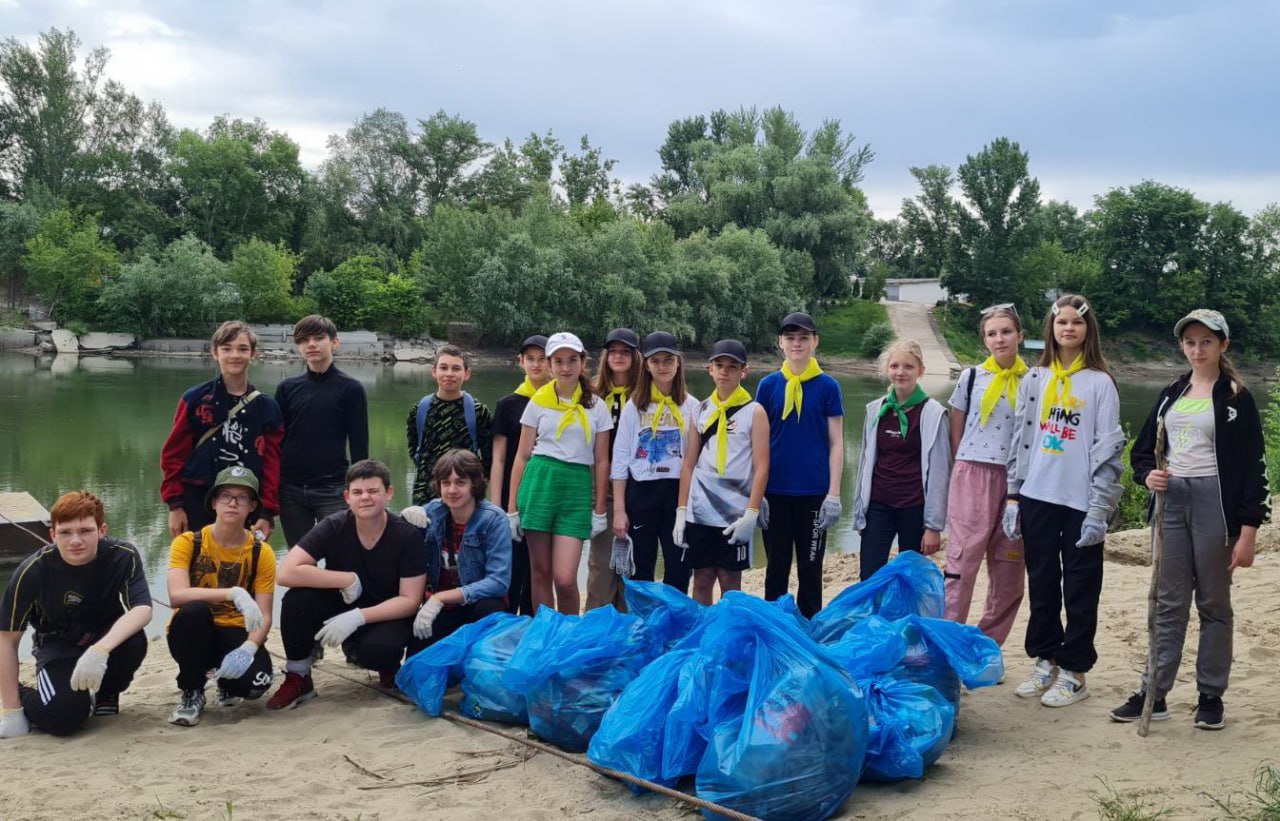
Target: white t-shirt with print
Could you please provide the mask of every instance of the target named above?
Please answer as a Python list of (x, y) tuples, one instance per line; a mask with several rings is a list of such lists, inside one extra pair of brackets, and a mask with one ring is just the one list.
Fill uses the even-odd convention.
[(584, 408), (591, 428), (590, 442), (585, 438), (583, 430), (577, 417), (557, 439), (557, 429), (564, 414), (564, 410), (544, 408), (532, 400), (528, 403), (521, 417), (521, 425), (535, 428), (536, 433), (533, 454), (547, 456), (567, 463), (589, 465), (594, 465), (594, 448), (596, 437), (609, 431), (613, 426), (611, 415), (604, 401), (597, 397), (590, 408)]
[(687, 394), (679, 408), (684, 423), (679, 425), (668, 407), (664, 405), (662, 418), (658, 420), (657, 433), (653, 429), (653, 420), (656, 403), (650, 402), (642, 412), (633, 402), (627, 402), (619, 418), (611, 462), (611, 479), (618, 480), (629, 478), (639, 481), (666, 479), (679, 480), (689, 425), (699, 412), (699, 400)]
[[(996, 375), (978, 366), (969, 369), (961, 376), (949, 400), (949, 406), (966, 415), (963, 433), (955, 460), (1006, 465), (1009, 457), (1009, 450), (1014, 430), (1014, 412), (1009, 403), (1007, 393), (1003, 393), (984, 425), (980, 424), (981, 397)], [(972, 377), (974, 381), (971, 393), (968, 386)]]

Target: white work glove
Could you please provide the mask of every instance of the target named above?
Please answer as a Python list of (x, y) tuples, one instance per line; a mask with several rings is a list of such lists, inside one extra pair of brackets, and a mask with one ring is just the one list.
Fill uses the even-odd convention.
[(828, 495), (824, 500), (818, 513), (818, 519), (817, 528), (821, 531), (826, 531), (837, 522), (842, 513), (842, 503), (838, 497)]
[(244, 617), (246, 631), (252, 633), (260, 629), (263, 624), (263, 615), (259, 606), (251, 595), (243, 588), (236, 586), (228, 590), (227, 598)]
[(593, 512), (591, 518), (590, 538), (594, 538), (607, 529), (608, 523), (606, 514)]
[(73, 690), (86, 691), (95, 693), (99, 690), (108, 665), (109, 654), (95, 646), (90, 647), (81, 655), (74, 668), (70, 678), (70, 685)]
[(510, 532), (512, 541), (518, 541), (524, 538), (524, 532), (521, 526), (521, 518), (519, 512), (513, 512), (507, 514)]
[(763, 530), (767, 530), (769, 526), (770, 510), (767, 498), (762, 498), (757, 522), (759, 527)]
[(213, 679), (235, 680), (240, 678), (247, 673), (254, 660), (259, 648), (254, 642), (246, 640), (242, 645), (232, 650), (225, 655), (219, 668), (208, 676)]
[(1081, 535), (1075, 546), (1079, 548), (1101, 544), (1104, 540), (1107, 532), (1107, 526), (1105, 521), (1088, 515), (1081, 526)]
[(1008, 500), (1005, 507), (1002, 518), (1002, 530), (1006, 537), (1012, 540), (1021, 538), (1021, 533), (1019, 517), (1019, 503), (1014, 500)]
[(609, 565), (609, 569), (621, 576), (629, 578), (635, 574), (635, 567), (633, 545), (632, 540), (628, 537), (618, 538), (614, 537)]
[(728, 537), (728, 541), (732, 544), (749, 544), (753, 537), (753, 532), (756, 528), (759, 512), (748, 507), (739, 519), (723, 529), (722, 534)]
[(673, 530), (673, 540), (676, 545), (683, 547), (687, 547), (685, 540), (685, 533), (687, 514), (687, 507), (678, 507), (676, 511), (675, 523)]
[(400, 511), (400, 515), (406, 522), (420, 529), (424, 529), (430, 526), (431, 521), (425, 510), (425, 506), (415, 506), (406, 507)]
[(5, 710), (0, 717), (0, 739), (14, 738), (28, 734), (30, 730), (29, 723), (22, 708), (16, 708), (11, 710)]
[(443, 604), (437, 597), (432, 596), (420, 608), (413, 622), (413, 634), (417, 639), (425, 640), (431, 637), (434, 621), (443, 609)]
[(359, 576), (353, 572), (354, 582), (350, 585), (341, 589), (341, 593), (344, 603), (348, 604), (352, 604), (359, 599), (363, 591), (362, 585)]
[(315, 634), (315, 640), (329, 647), (339, 647), (358, 629), (365, 624), (365, 619), (360, 609), (356, 608), (345, 612), (326, 620), (323, 627)]

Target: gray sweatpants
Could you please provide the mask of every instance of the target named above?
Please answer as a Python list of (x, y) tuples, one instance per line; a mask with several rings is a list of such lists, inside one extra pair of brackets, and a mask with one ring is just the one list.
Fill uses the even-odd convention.
[[(1193, 594), (1200, 621), (1200, 632), (1196, 666), (1196, 679), (1199, 692), (1221, 697), (1227, 687), (1232, 658), (1233, 614), (1230, 598), (1231, 577), (1228, 568), (1231, 553), (1221, 503), (1219, 484), (1217, 477), (1187, 478), (1172, 477), (1165, 495), (1163, 518), (1164, 538), (1163, 562), (1156, 610), (1157, 664), (1156, 696), (1163, 697), (1172, 689), (1181, 660)], [(1143, 687), (1147, 687), (1148, 675), (1143, 675)]]

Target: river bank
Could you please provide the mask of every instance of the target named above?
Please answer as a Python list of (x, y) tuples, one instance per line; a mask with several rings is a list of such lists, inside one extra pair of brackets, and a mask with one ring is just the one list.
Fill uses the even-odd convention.
[[(176, 697), (173, 662), (158, 638), (116, 718), (94, 719), (85, 734), (67, 741), (39, 735), (3, 742), (9, 769), (5, 814), (27, 819), (116, 818), (391, 819), (446, 816), (452, 819), (687, 819), (691, 812), (669, 798), (631, 795), (626, 788), (581, 767), (502, 738), (434, 718), (373, 690), (371, 675), (329, 659), (317, 665), (317, 699), (296, 710), (270, 714), (259, 701), (232, 709), (210, 708), (199, 728), (178, 728), (166, 723)], [(1169, 697), (1172, 720), (1154, 724), (1149, 738), (1138, 738), (1133, 726), (1111, 723), (1106, 714), (1133, 691), (1146, 654), (1146, 594), (1150, 569), (1139, 564), (1146, 531), (1111, 534), (1098, 637), (1099, 663), (1088, 679), (1092, 698), (1065, 710), (1051, 710), (1012, 694), (1029, 663), (1017, 644), (1025, 629), (1026, 603), (1004, 652), (1009, 683), (964, 694), (956, 739), (923, 781), (859, 786), (838, 819), (1024, 819), (1093, 817), (1108, 787), (1179, 817), (1205, 817), (1215, 810), (1208, 797), (1242, 796), (1258, 764), (1274, 760), (1280, 739), (1273, 697), (1274, 663), (1280, 656), (1280, 636), (1273, 628), (1274, 592), (1280, 584), (1280, 528), (1268, 525), (1260, 532), (1257, 565), (1237, 573), (1233, 593), (1236, 615), (1232, 686), (1226, 697), (1228, 728), (1215, 734), (1192, 727), (1197, 626), (1193, 618), (1177, 687)], [(857, 578), (858, 556), (830, 555), (826, 561), (825, 592), (828, 600)], [(763, 589), (763, 569), (746, 573), (745, 589), (758, 595)], [(445, 710), (456, 710), (456, 697), (449, 698)], [(280, 653), (277, 634), (268, 647)], [(501, 728), (514, 738), (524, 730)]]

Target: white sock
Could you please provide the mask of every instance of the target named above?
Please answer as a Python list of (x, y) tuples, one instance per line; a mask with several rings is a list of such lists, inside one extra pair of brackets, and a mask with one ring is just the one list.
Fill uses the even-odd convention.
[(309, 658), (301, 660), (286, 660), (285, 669), (287, 673), (293, 673), (305, 676), (310, 674), (313, 661)]

